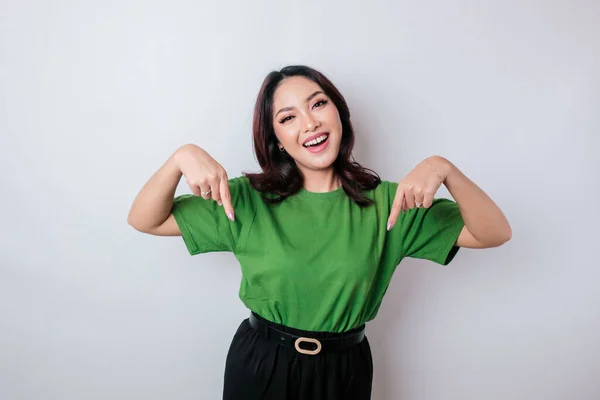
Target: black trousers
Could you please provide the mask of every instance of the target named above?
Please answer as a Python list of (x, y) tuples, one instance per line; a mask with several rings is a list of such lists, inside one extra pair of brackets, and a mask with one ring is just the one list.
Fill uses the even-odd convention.
[[(316, 355), (301, 354), (294, 348), (267, 340), (263, 333), (256, 332), (250, 325), (247, 318), (241, 324), (234, 336), (227, 356), (224, 381), (223, 400), (369, 400), (371, 396), (373, 373), (373, 363), (369, 343), (366, 337), (359, 344), (337, 352), (322, 352)], [(335, 333), (318, 333), (299, 330), (268, 322), (272, 325), (281, 330), (303, 336), (320, 338), (336, 336)]]

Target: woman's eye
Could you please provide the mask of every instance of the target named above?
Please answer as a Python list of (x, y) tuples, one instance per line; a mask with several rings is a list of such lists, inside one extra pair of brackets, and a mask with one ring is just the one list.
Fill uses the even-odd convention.
[(315, 107), (316, 107), (320, 104), (325, 105), (327, 102), (327, 100), (321, 100), (317, 102), (316, 102), (314, 106)]
[[(324, 99), (317, 102), (313, 105), (313, 109), (315, 107), (319, 107), (323, 106), (328, 103), (328, 102), (329, 101)], [(278, 121), (282, 124), (295, 117), (293, 116), (288, 116)]]

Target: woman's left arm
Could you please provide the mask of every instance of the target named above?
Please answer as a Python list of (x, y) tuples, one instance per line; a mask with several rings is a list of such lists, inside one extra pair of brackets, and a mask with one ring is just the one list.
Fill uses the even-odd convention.
[(431, 207), (435, 194), (442, 184), (446, 186), (457, 204), (462, 218), (465, 223), (456, 242), (456, 246), (470, 248), (484, 248), (497, 247), (510, 240), (512, 233), (510, 225), (502, 212), (489, 196), (447, 159), (440, 156), (432, 156), (422, 161), (406, 176), (399, 182), (388, 220), (387, 230), (390, 230), (395, 224), (399, 215), (403, 211), (417, 207)]
[(460, 212), (465, 224), (455, 244), (460, 247), (471, 248), (483, 248), (498, 247), (510, 240), (512, 235), (511, 226), (503, 213), (490, 197), (451, 162), (440, 156), (432, 156), (428, 160), (434, 168), (439, 170), (442, 175), (444, 184), (458, 205)]

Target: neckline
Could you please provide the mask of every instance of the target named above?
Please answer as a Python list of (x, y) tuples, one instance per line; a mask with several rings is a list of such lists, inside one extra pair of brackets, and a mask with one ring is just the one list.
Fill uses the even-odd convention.
[(324, 192), (313, 192), (309, 191), (302, 187), (298, 193), (299, 196), (310, 199), (333, 199), (339, 197), (344, 193), (343, 187), (341, 184), (340, 187), (332, 191)]

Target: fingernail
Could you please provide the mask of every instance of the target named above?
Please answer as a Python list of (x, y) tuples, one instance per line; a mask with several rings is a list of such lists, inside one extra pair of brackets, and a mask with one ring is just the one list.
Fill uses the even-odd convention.
[(390, 222), (388, 222), (387, 226), (387, 230), (388, 232), (391, 228), (392, 223)]
[(222, 202), (220, 201), (218, 201), (218, 205), (221, 206), (222, 206)]
[(233, 221), (234, 221), (234, 213), (232, 212), (230, 212), (227, 214), (230, 220)]

